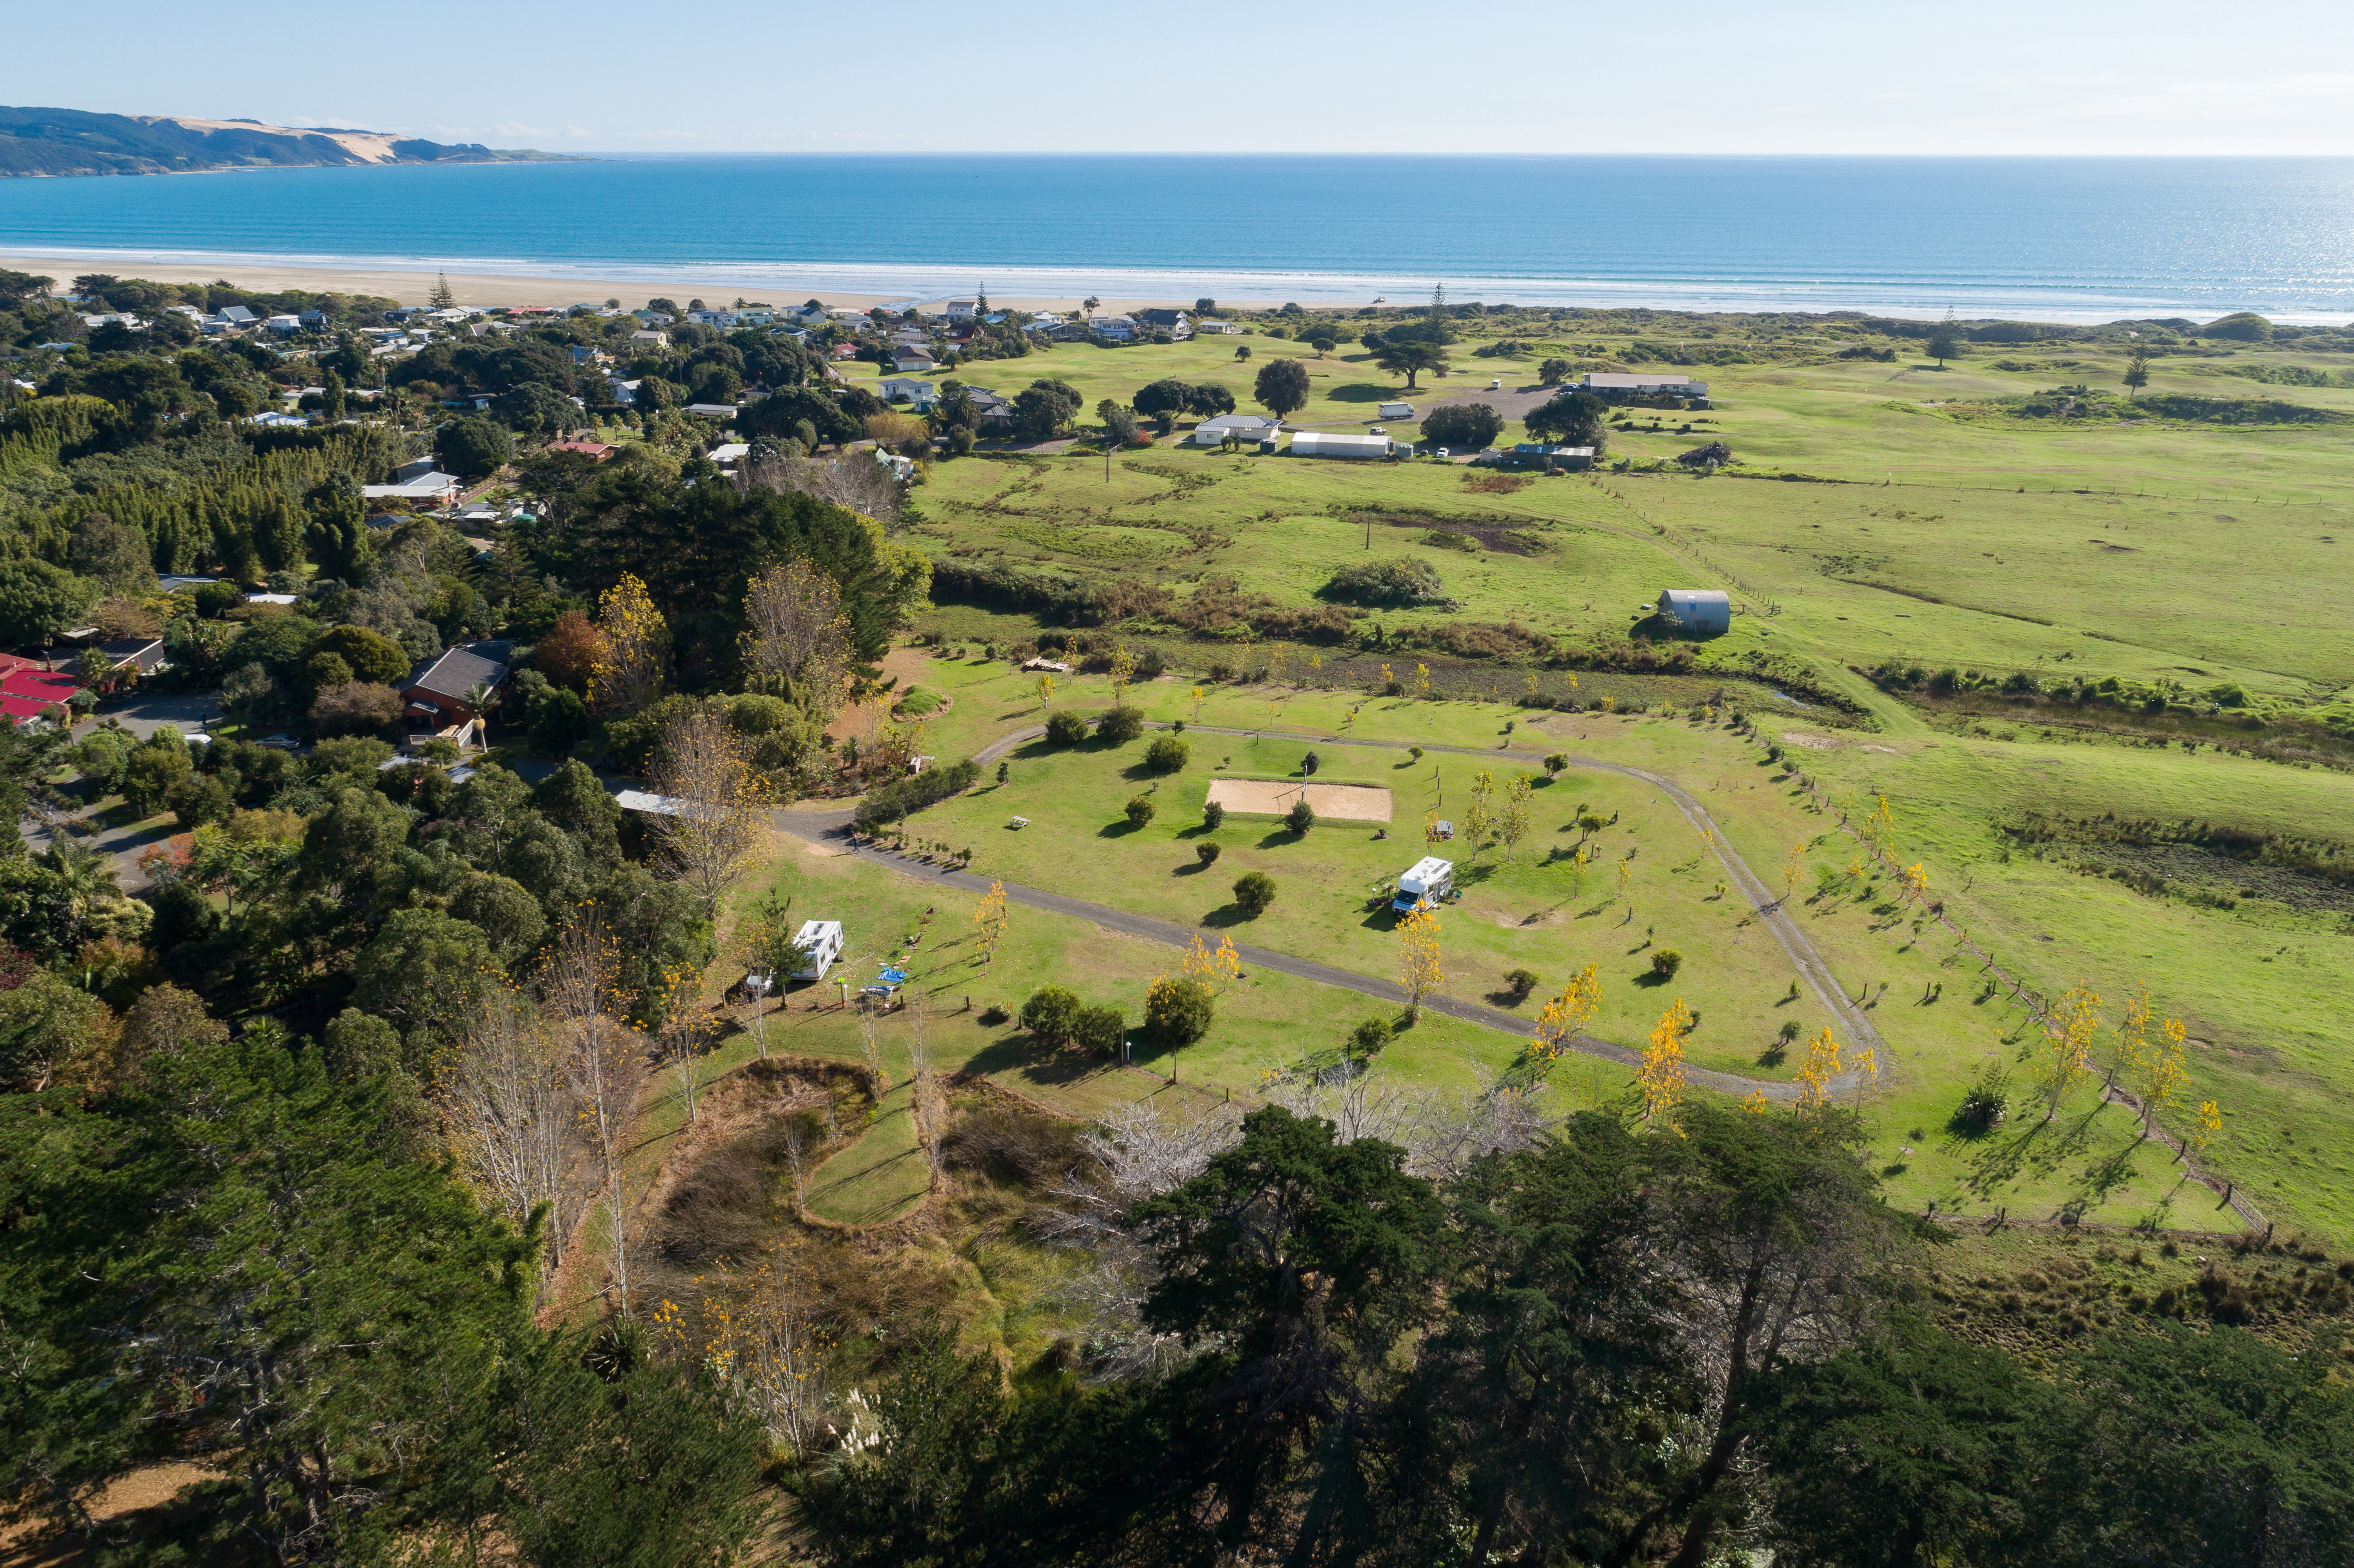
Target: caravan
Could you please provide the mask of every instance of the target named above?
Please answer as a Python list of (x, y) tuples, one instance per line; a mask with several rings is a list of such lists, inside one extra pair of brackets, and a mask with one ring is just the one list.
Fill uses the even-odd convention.
[(1452, 862), (1436, 857), (1424, 857), (1400, 876), (1392, 906), (1394, 911), (1401, 915), (1429, 907), (1447, 896), (1451, 888)]
[(822, 980), (829, 968), (840, 959), (845, 939), (843, 924), (835, 921), (811, 920), (804, 923), (795, 936), (795, 946), (809, 956), (805, 966), (793, 971), (792, 979), (812, 981)]

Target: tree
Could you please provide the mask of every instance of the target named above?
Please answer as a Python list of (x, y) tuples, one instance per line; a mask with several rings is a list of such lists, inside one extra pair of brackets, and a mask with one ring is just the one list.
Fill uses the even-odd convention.
[(1688, 1084), (1683, 1055), (1683, 1039), (1693, 1025), (1692, 1014), (1679, 997), (1650, 1033), (1638, 1074), (1638, 1085), (1644, 1118), (1673, 1127), (1676, 1108), (1686, 1097)]
[(1263, 872), (1253, 871), (1244, 874), (1233, 885), (1232, 891), (1236, 905), (1249, 916), (1256, 917), (1270, 907), (1277, 895), (1277, 884)]
[(1423, 418), (1420, 440), (1424, 442), (1443, 445), (1455, 451), (1481, 450), (1492, 445), (1503, 429), (1503, 419), (1489, 403), (1478, 402), (1466, 404), (1449, 404), (1430, 410)]
[(1538, 440), (1553, 440), (1564, 445), (1592, 447), (1598, 459), (1606, 446), (1608, 407), (1602, 398), (1584, 390), (1564, 390), (1525, 417), (1523, 422), (1530, 436)]
[(770, 794), (766, 779), (754, 768), (750, 745), (712, 707), (697, 707), (663, 724), (651, 780), (655, 791), (677, 802), (676, 810), (652, 816), (649, 827), (661, 865), (697, 893), (705, 920), (716, 920), (723, 896), (742, 874), (766, 837)]
[(1422, 1000), (1445, 981), (1441, 962), (1441, 925), (1437, 910), (1417, 907), (1396, 925), (1400, 944), (1400, 984), (1405, 992), (1408, 1017), (1417, 1016)]
[(449, 283), (445, 273), (437, 273), (436, 282), (429, 296), (429, 302), (435, 310), (447, 310), (454, 307), (456, 303), (454, 292)]
[(2129, 388), (2129, 397), (2137, 396), (2138, 391), (2147, 387), (2150, 379), (2147, 355), (2145, 348), (2137, 344), (2121, 380)]
[(596, 662), (601, 651), (601, 637), (587, 617), (578, 610), (567, 610), (532, 646), (532, 666), (556, 686), (585, 695), (589, 686)]
[(1657, 948), (1652, 954), (1649, 962), (1650, 972), (1661, 982), (1670, 980), (1679, 973), (1683, 956), (1674, 948)]
[(99, 596), (100, 585), (32, 556), (0, 560), (0, 641), (20, 646), (47, 646), (80, 622)]
[(407, 676), (412, 662), (401, 646), (376, 631), (356, 625), (342, 625), (329, 628), (313, 645), (314, 653), (337, 656), (349, 673), (347, 678), (389, 685)]
[(435, 450), (437, 461), (454, 473), (470, 480), (486, 478), (514, 458), (515, 449), (512, 434), (489, 419), (467, 415), (446, 422), (436, 433)]
[(1197, 1042), (1206, 1034), (1214, 1020), (1214, 997), (1208, 985), (1192, 979), (1171, 980), (1164, 976), (1155, 980), (1148, 992), (1141, 1029), (1150, 1043), (1172, 1052)]
[(840, 705), (852, 657), (851, 629), (838, 582), (804, 557), (794, 556), (769, 564), (749, 583), (742, 649), (746, 666), (762, 688), (791, 695), (822, 719), (830, 720)]
[(1015, 432), (1022, 440), (1036, 441), (1053, 438), (1068, 426), (1085, 403), (1077, 389), (1057, 379), (1042, 379), (1034, 382), (1013, 398)]
[(2047, 1101), (2047, 1121), (2056, 1116), (2060, 1104), (2071, 1089), (2091, 1073), (2091, 1044), (2099, 1029), (2101, 999), (2087, 984), (2081, 984), (2063, 993), (2042, 1020), (2042, 1039), (2035, 1058), (2035, 1078)]
[(625, 572), (615, 586), (606, 590), (599, 599), (597, 657), (591, 667), (588, 697), (591, 706), (600, 712), (625, 716), (639, 714), (660, 693), (667, 664), (669, 636), (666, 620), (654, 604), (643, 580)]
[(1284, 819), (1286, 830), (1296, 836), (1303, 837), (1316, 825), (1316, 815), (1304, 792), (1298, 796)]
[(1519, 774), (1507, 786), (1504, 806), (1499, 817), (1497, 826), (1509, 859), (1512, 858), (1517, 843), (1527, 835), (1532, 824), (1532, 802), (1533, 781), (1530, 775)]
[(1133, 444), (1139, 433), (1140, 423), (1134, 411), (1119, 405), (1108, 397), (1098, 401), (1096, 411), (1107, 444), (1117, 447)]
[(1095, 735), (1097, 739), (1108, 745), (1123, 745), (1138, 737), (1143, 731), (1145, 721), (1142, 710), (1121, 704), (1106, 711), (1097, 721)]
[(154, 590), (156, 577), (149, 545), (136, 529), (119, 524), (105, 513), (93, 511), (76, 522), (67, 561), (73, 574), (101, 585), (109, 593), (143, 596)]
[(1156, 739), (1147, 750), (1146, 764), (1153, 771), (1165, 774), (1182, 770), (1187, 765), (1190, 755), (1189, 744), (1172, 736), (1166, 736)]
[(1947, 360), (1960, 357), (1963, 352), (1961, 336), (1949, 311), (1947, 317), (1932, 330), (1927, 341), (1927, 351), (1942, 369)]
[(1079, 997), (1069, 989), (1054, 984), (1038, 988), (1024, 1002), (1018, 1017), (1023, 1028), (1044, 1044), (1056, 1045), (1069, 1044), (1084, 1006)]
[(1597, 1012), (1601, 997), (1597, 965), (1589, 963), (1553, 998), (1540, 1010), (1535, 1034), (1529, 1050), (1532, 1062), (1542, 1070), (1575, 1048), (1575, 1042)]
[(1271, 361), (1259, 370), (1254, 383), (1254, 397), (1280, 421), (1306, 406), (1310, 395), (1310, 376), (1303, 364), (1296, 358), (1286, 357)]
[(1130, 800), (1123, 809), (1123, 813), (1131, 829), (1140, 830), (1150, 822), (1156, 813), (1154, 802), (1147, 797), (1138, 796)]
[(1195, 399), (1197, 388), (1192, 384), (1173, 378), (1163, 378), (1139, 388), (1132, 400), (1132, 407), (1137, 414), (1151, 418), (1169, 418), (1190, 411)]
[(391, 686), (361, 682), (351, 682), (319, 690), (308, 711), (311, 721), (322, 735), (374, 734), (387, 729), (400, 718), (405, 705), (399, 693)]
[(1393, 334), (1380, 344), (1374, 355), (1374, 365), (1386, 373), (1405, 375), (1408, 391), (1416, 390), (1417, 376), (1426, 372), (1443, 373), (1449, 368), (1444, 345), (1438, 343), (1419, 339), (1402, 339)]
[(1561, 385), (1567, 377), (1571, 369), (1570, 361), (1560, 357), (1549, 357), (1541, 362), (1539, 368), (1540, 384), (1550, 387)]
[(1252, 356), (1253, 351), (1249, 344), (1237, 344), (1234, 352), (1234, 358), (1238, 362), (1247, 362)]
[(1010, 927), (1010, 914), (1006, 894), (1002, 881), (993, 880), (976, 907), (973, 918), (977, 942), (980, 948), (984, 967), (991, 963)]
[(332, 475), (311, 487), (304, 494), (304, 545), (308, 555), (323, 575), (346, 584), (356, 584), (367, 576), (374, 558), (374, 545), (366, 524), (366, 505), (358, 486), (344, 475)]

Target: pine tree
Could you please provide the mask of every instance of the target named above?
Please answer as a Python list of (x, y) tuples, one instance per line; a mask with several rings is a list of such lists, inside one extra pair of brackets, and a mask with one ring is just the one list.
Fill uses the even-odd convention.
[(430, 305), (437, 310), (445, 310), (454, 307), (457, 302), (445, 273), (437, 274), (437, 281), (429, 297)]

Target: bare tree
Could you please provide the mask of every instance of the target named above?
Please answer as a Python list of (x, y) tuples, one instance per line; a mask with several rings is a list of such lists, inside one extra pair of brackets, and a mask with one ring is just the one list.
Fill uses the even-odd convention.
[(919, 1001), (911, 1003), (907, 1011), (907, 1045), (911, 1069), (911, 1110), (933, 1181), (937, 1182), (943, 1174), (941, 1140), (949, 1107), (939, 1075), (929, 1058), (923, 1010)]
[(741, 639), (745, 662), (761, 687), (792, 694), (813, 712), (829, 721), (841, 705), (851, 658), (850, 622), (843, 609), (839, 584), (803, 557), (794, 556), (772, 563), (751, 580), (746, 601), (747, 629)]
[(711, 1031), (711, 1017), (696, 1003), (700, 975), (688, 967), (674, 973), (660, 1032), (663, 1055), (669, 1065), (690, 1126), (698, 1119), (699, 1065)]
[(617, 1312), (625, 1317), (631, 1312), (624, 1155), (629, 1116), (643, 1071), (643, 1039), (622, 1017), (616, 994), (618, 954), (611, 934), (591, 908), (565, 928), (551, 948), (539, 976), (543, 1005), (557, 1032), (567, 1085), (579, 1128), (596, 1162), (599, 1202), (605, 1213)]
[(437, 1096), (447, 1132), (466, 1177), (486, 1207), (520, 1229), (543, 1209), (546, 1245), (541, 1258), (542, 1286), (560, 1264), (577, 1213), (583, 1172), (578, 1116), (564, 1055), (555, 1033), (520, 993), (502, 985), (485, 991), (463, 1027), (457, 1046), (439, 1077)]
[(862, 1060), (869, 1073), (875, 1097), (878, 1101), (888, 1093), (892, 1084), (882, 1056), (879, 1036), (879, 1024), (875, 1012), (862, 1001), (857, 1012)]
[(794, 1455), (813, 1451), (829, 1428), (824, 1414), (832, 1403), (828, 1355), (832, 1342), (821, 1323), (816, 1295), (795, 1265), (792, 1244), (783, 1244), (748, 1274), (736, 1273), (723, 1263), (716, 1269), (703, 1298), (704, 1335), (691, 1348), (750, 1410), (774, 1446)]
[(803, 493), (890, 524), (901, 520), (905, 488), (886, 467), (864, 451), (843, 453), (831, 460), (778, 457), (745, 464), (743, 486)]
[(652, 778), (655, 789), (675, 802), (670, 811), (652, 819), (658, 860), (673, 877), (691, 885), (702, 897), (706, 916), (716, 919), (722, 896), (739, 876), (764, 837), (769, 800), (767, 781), (754, 765), (753, 748), (717, 711), (702, 707), (672, 719), (663, 727)]

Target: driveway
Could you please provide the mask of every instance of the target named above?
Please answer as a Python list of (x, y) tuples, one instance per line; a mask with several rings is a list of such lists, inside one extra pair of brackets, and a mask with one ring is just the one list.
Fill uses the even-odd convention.
[(101, 706), (95, 717), (114, 719), (143, 740), (162, 726), (170, 725), (185, 734), (203, 729), (209, 719), (221, 714), (219, 693), (194, 694), (142, 693)]

